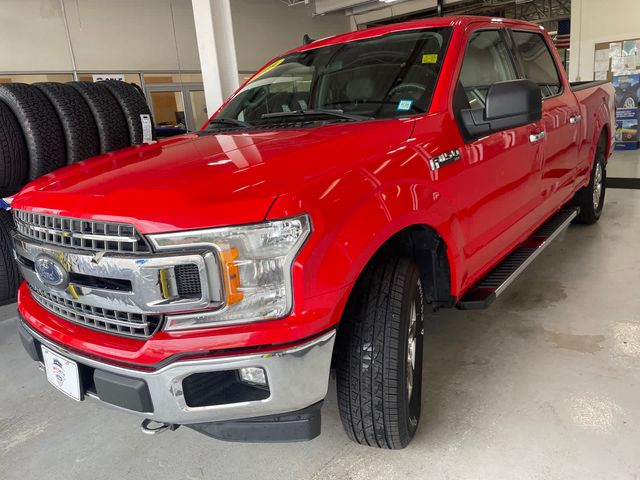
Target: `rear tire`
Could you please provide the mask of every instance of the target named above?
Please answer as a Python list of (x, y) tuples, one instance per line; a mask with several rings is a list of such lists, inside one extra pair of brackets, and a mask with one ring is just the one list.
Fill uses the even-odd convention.
[(101, 82), (111, 93), (116, 99), (125, 116), (129, 132), (131, 146), (142, 144), (144, 140), (143, 133), (143, 128), (141, 119), (141, 115), (148, 115), (152, 126), (152, 139), (156, 137), (153, 134), (153, 121), (150, 110), (145, 98), (137, 88), (131, 84), (122, 81), (114, 80), (108, 80)]
[(340, 333), (338, 349), (337, 370), (338, 403), (343, 426), (349, 437), (357, 443), (374, 447), (390, 449), (400, 449), (407, 446), (416, 432), (420, 416), (421, 400), (424, 314), (424, 297), (419, 270), (411, 259), (399, 257), (381, 257), (368, 266), (349, 303)]
[(13, 257), (11, 245), (12, 245), (10, 234), (14, 227), (13, 220), (10, 213), (4, 210), (0, 210), (0, 304), (2, 304), (15, 299), (21, 279), (17, 266)]
[(592, 169), (590, 181), (588, 185), (577, 192), (573, 203), (581, 208), (578, 216), (574, 219), (574, 223), (585, 224), (594, 224), (599, 220), (604, 206), (606, 189), (606, 167), (605, 148), (603, 142), (599, 142), (596, 152)]
[(97, 126), (90, 109), (80, 94), (71, 85), (49, 82), (33, 84), (45, 94), (54, 108), (64, 131), (67, 157), (65, 163), (70, 164), (98, 155), (100, 151)]
[(110, 92), (108, 88), (101, 84), (102, 82), (95, 83), (87, 82), (69, 82), (68, 84), (77, 90), (83, 98), (89, 107), (95, 121), (98, 131), (100, 149), (100, 153), (105, 153), (124, 148), (130, 146), (129, 135), (126, 121), (121, 109), (116, 100)]
[(9, 196), (19, 190), (26, 182), (29, 164), (29, 158), (25, 140), (18, 121), (10, 109), (4, 103), (0, 101), (0, 197)]
[(11, 110), (17, 119), (25, 139), (29, 157), (29, 168), (28, 179), (33, 180), (65, 165), (65, 138), (60, 123), (53, 107), (45, 95), (34, 86), (20, 83), (10, 83), (8, 84), (0, 84), (0, 98)]

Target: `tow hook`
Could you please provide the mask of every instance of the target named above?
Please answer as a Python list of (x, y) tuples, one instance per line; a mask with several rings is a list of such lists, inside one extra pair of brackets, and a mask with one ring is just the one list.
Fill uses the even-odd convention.
[(181, 425), (177, 424), (170, 424), (159, 422), (153, 421), (155, 420), (146, 419), (141, 422), (141, 430), (144, 434), (151, 435), (155, 435), (163, 433), (166, 431), (174, 431)]

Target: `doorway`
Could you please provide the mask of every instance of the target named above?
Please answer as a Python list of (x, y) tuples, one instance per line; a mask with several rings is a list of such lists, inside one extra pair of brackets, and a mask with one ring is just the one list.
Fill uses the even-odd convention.
[(205, 124), (209, 117), (207, 111), (203, 84), (147, 84), (145, 88), (147, 97), (154, 119), (156, 128), (165, 129), (175, 128), (190, 131), (198, 130)]

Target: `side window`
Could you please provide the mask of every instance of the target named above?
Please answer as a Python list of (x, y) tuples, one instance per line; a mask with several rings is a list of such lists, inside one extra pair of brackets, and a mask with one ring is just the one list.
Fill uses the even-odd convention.
[(492, 84), (503, 81), (514, 80), (518, 78), (512, 59), (500, 33), (496, 30), (487, 30), (473, 33), (467, 46), (459, 79), (460, 86), (465, 92), (470, 108), (480, 108), (484, 107), (486, 97), (489, 89)]
[(538, 84), (541, 88), (543, 98), (559, 94), (561, 91), (561, 81), (555, 63), (543, 36), (536, 33), (513, 31), (513, 35), (515, 47), (521, 58), (526, 78)]

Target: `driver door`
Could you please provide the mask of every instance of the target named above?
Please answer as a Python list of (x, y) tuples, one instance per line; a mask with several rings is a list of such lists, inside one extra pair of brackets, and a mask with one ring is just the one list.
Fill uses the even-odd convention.
[[(459, 211), (466, 240), (463, 252), (467, 260), (469, 276), (466, 283), (473, 283), (512, 249), (534, 224), (530, 214), (536, 208), (543, 160), (543, 150), (540, 142), (531, 142), (530, 136), (541, 129), (541, 122), (531, 124), (494, 133), (480, 139), (467, 139), (460, 149), (461, 159), (464, 163), (464, 170), (450, 180), (458, 184), (454, 190), (459, 193)], [(460, 72), (454, 100), (454, 113), (458, 114), (461, 109), (483, 107), (490, 86), (495, 83), (519, 78), (513, 58), (507, 45), (505, 32), (501, 29), (475, 30), (470, 36)]]

